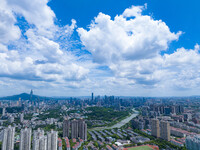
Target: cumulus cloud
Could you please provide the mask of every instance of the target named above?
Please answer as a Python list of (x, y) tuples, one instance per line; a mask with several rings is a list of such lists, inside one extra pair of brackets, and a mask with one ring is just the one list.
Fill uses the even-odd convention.
[(101, 65), (107, 65), (113, 72), (116, 78), (116, 82), (121, 79), (125, 79), (129, 80), (125, 84), (131, 83), (133, 85), (138, 85), (149, 88), (153, 87), (156, 88), (172, 88), (181, 89), (197, 87), (200, 83), (199, 70), (200, 70), (199, 53), (199, 45), (196, 45), (194, 50), (188, 50), (184, 48), (177, 49), (174, 53), (161, 55), (161, 51), (167, 51), (171, 42), (173, 41), (177, 41), (182, 33), (180, 30), (178, 33), (171, 32), (168, 26), (161, 20), (156, 20), (147, 15), (142, 15), (142, 11), (147, 8), (147, 5), (143, 6), (133, 6), (125, 10), (122, 15), (117, 16), (112, 20), (110, 16), (99, 12), (99, 14), (90, 25), (88, 29), (78, 28), (78, 32), (83, 45), (92, 54), (93, 60)]
[[(169, 49), (169, 44), (173, 41), (177, 41), (182, 32), (172, 32), (166, 24), (161, 20), (156, 20), (148, 15), (143, 15), (143, 11), (148, 8), (146, 3), (144, 6), (133, 6), (127, 9), (120, 15), (118, 15), (113, 19), (108, 15), (101, 13), (93, 20), (88, 29), (78, 28), (77, 30), (76, 21), (72, 19), (71, 25), (59, 26), (55, 23), (56, 18), (55, 14), (48, 5), (48, 0), (32, 0), (31, 4), (25, 0), (1, 0), (0, 6), (0, 89), (17, 88), (22, 91), (26, 88), (37, 88), (43, 91), (51, 90), (56, 95), (62, 95), (62, 91), (66, 90), (69, 94), (74, 95), (69, 89), (73, 89), (76, 93), (79, 92), (79, 95), (87, 95), (91, 90), (103, 94), (107, 94), (111, 93), (119, 95), (132, 95), (133, 90), (142, 95), (144, 88), (148, 96), (148, 92), (157, 94), (156, 90), (170, 89), (181, 90), (190, 88), (194, 89), (200, 85), (200, 62), (199, 45), (197, 44), (194, 49), (179, 48), (172, 53), (161, 54)], [(71, 36), (75, 30), (78, 32), (81, 42), (92, 55), (88, 55), (75, 51), (70, 51), (76, 43), (70, 39)], [(27, 22), (28, 26), (21, 31), (21, 26), (18, 26), (18, 17), (22, 17)], [(119, 90), (123, 93), (118, 94)]]
[[(2, 0), (0, 3), (0, 45), (6, 44), (10, 41), (19, 39), (21, 34), (19, 27), (15, 25), (16, 21), (16, 19), (11, 9), (9, 9), (9, 8), (6, 1), (4, 0)], [(4, 50), (6, 49), (4, 48), (3, 48)]]
[[(70, 52), (63, 48), (68, 48), (64, 45), (69, 43), (69, 38), (73, 32), (73, 31), (76, 26), (76, 21), (72, 19), (72, 24), (60, 27), (54, 23), (55, 18), (55, 14), (47, 4), (49, 2), (46, 0), (35, 0), (31, 1), (31, 3), (25, 0), (16, 1), (12, 0), (2, 0), (0, 4), (0, 63), (0, 78), (9, 78), (17, 80), (38, 81), (50, 82), (57, 83), (63, 83), (78, 82), (86, 79), (86, 75), (88, 74), (89, 70), (85, 68), (78, 63), (79, 58)], [(17, 25), (17, 17), (24, 17), (27, 22), (30, 26), (22, 35), (20, 29)]]
[(10, 9), (11, 9), (16, 13), (23, 16), (29, 23), (35, 25), (38, 29), (47, 28), (54, 26), (55, 13), (54, 15), (54, 13), (48, 5), (47, 6), (48, 0), (34, 0), (30, 2), (31, 1), (23, 0), (17, 0), (19, 1), (13, 0), (7, 0), (7, 4), (9, 5)]
[[(95, 19), (90, 26), (88, 32), (86, 29), (80, 28), (77, 30), (80, 36), (80, 38), (85, 48), (91, 52), (94, 58), (94, 61), (100, 63), (112, 63), (116, 61), (123, 60), (131, 60), (151, 58), (157, 56), (162, 51), (168, 49), (168, 44), (173, 41), (178, 39), (181, 33), (181, 32), (176, 33), (172, 33), (167, 25), (163, 21), (159, 20), (155, 20), (149, 16), (145, 15), (137, 15), (134, 13), (128, 13), (129, 17), (134, 15), (136, 18), (128, 19), (125, 17), (128, 15), (124, 15), (116, 16), (112, 21), (110, 16), (100, 13)], [(136, 7), (134, 6), (130, 9), (137, 9), (137, 14), (141, 12), (143, 7)], [(127, 14), (129, 8), (123, 13)]]

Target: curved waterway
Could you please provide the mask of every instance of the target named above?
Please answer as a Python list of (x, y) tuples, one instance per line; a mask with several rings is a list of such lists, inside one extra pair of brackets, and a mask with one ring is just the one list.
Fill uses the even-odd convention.
[(103, 130), (107, 129), (120, 128), (121, 127), (130, 121), (132, 120), (130, 119), (132, 119), (139, 115), (139, 112), (137, 111), (133, 108), (132, 110), (134, 111), (131, 115), (124, 119), (114, 125), (109, 127), (105, 126), (106, 127), (99, 127), (93, 128), (90, 130)]

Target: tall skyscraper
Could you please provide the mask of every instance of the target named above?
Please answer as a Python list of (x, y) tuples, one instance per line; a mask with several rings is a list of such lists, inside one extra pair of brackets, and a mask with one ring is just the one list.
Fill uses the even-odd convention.
[(93, 103), (94, 98), (94, 94), (92, 92), (92, 96), (91, 99)]
[(165, 121), (161, 121), (160, 124), (160, 138), (162, 138), (164, 140), (170, 141), (170, 126), (169, 122)]
[(2, 150), (14, 150), (14, 139), (15, 131), (15, 127), (8, 126), (8, 128), (4, 129), (3, 133), (2, 146)]
[(51, 130), (53, 131), (47, 133), (47, 150), (57, 150), (57, 145), (58, 133), (59, 132), (55, 131)]
[(73, 139), (74, 138), (78, 138), (78, 120), (73, 119), (75, 120), (71, 121), (71, 138)]
[(70, 124), (70, 120), (67, 119), (69, 118), (65, 118), (63, 122), (63, 137), (68, 137), (69, 138)]
[(39, 130), (34, 131), (33, 136), (33, 149), (31, 150), (47, 150), (47, 136), (44, 136), (44, 130), (43, 130), (37, 129)]
[(33, 103), (33, 90), (31, 88), (30, 97), (30, 101), (32, 105)]
[(78, 120), (78, 134), (79, 138), (81, 138), (83, 140), (87, 140), (87, 125), (83, 119), (79, 119), (81, 120)]
[(159, 138), (160, 136), (160, 131), (159, 120), (157, 119), (152, 119), (151, 126), (151, 135), (156, 137)]
[(31, 148), (31, 140), (32, 130), (29, 128), (24, 128), (26, 129), (22, 129), (20, 135), (20, 150), (30, 150)]

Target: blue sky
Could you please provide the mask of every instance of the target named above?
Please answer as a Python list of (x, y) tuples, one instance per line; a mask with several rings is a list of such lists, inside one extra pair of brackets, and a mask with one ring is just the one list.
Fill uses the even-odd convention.
[(193, 47), (195, 43), (200, 43), (200, 39), (198, 38), (200, 31), (199, 25), (200, 21), (199, 16), (200, 15), (199, 8), (200, 2), (197, 0), (193, 0), (189, 2), (185, 0), (161, 0), (163, 1), (157, 0), (121, 0), (123, 1), (117, 0), (93, 0), (95, 1), (87, 0), (58, 0), (60, 1), (51, 0), (48, 5), (53, 9), (56, 14), (57, 18), (61, 24), (65, 25), (66, 24), (70, 24), (72, 18), (76, 20), (78, 26), (83, 27), (87, 27), (94, 18), (100, 12), (104, 12), (102, 13), (108, 14), (112, 17), (114, 17), (118, 14), (120, 14), (127, 8), (133, 5), (144, 5), (146, 2), (148, 5), (148, 9), (144, 11), (144, 14), (150, 14), (154, 18), (158, 20), (160, 19), (164, 21), (170, 28), (172, 32), (183, 31), (184, 35), (180, 37), (179, 42), (175, 42), (170, 45), (172, 49), (175, 49), (181, 47), (189, 48)]
[(91, 91), (98, 95), (144, 96), (180, 96), (199, 95), (200, 73), (199, 35), (200, 31), (199, 25), (200, 23), (198, 7), (200, 2), (196, 0), (191, 1), (169, 0), (86, 0), (52, 0), (48, 2), (47, 0), (32, 0), (31, 3), (26, 0), (20, 0), (17, 2), (13, 0), (1, 0), (0, 5), (0, 89), (2, 92), (0, 96), (15, 94), (23, 92), (29, 92), (32, 88), (37, 95), (60, 96), (81, 96), (90, 95)]

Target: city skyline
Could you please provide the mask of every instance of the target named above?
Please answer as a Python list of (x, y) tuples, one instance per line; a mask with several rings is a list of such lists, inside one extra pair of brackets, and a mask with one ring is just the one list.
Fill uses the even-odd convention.
[(29, 93), (32, 88), (37, 95), (48, 96), (84, 96), (92, 94), (99, 95), (136, 96), (152, 97), (173, 96), (188, 96), (199, 95), (200, 86), (200, 57), (199, 48), (200, 40), (198, 36), (200, 30), (198, 26), (200, 22), (197, 18), (200, 14), (197, 7), (200, 3), (195, 0), (190, 3), (177, 0), (176, 2), (171, 0), (163, 2), (157, 0), (149, 1), (140, 0), (108, 1), (105, 0), (92, 2), (88, 0), (83, 2), (76, 0), (63, 0), (59, 1), (37, 0), (33, 0), (31, 4), (24, 0), (17, 2), (10, 0), (1, 0), (0, 5), (0, 90), (0, 97), (4, 96), (13, 95), (25, 92)]

